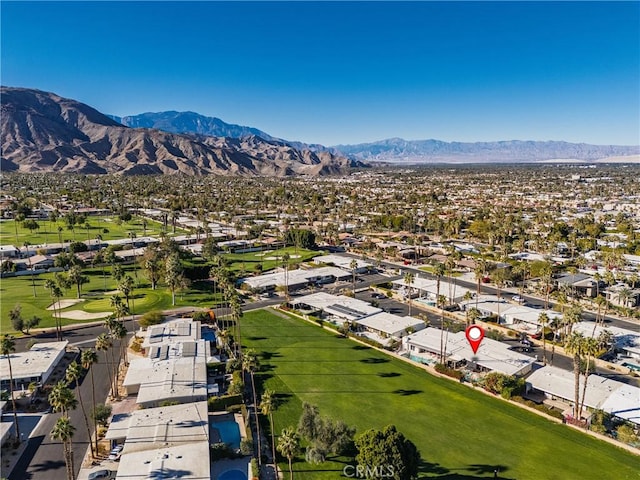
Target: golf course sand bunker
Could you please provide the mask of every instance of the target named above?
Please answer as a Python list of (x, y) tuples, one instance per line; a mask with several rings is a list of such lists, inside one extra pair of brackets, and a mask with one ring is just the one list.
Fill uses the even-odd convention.
[[(282, 260), (282, 256), (268, 256), (270, 257), (266, 257), (265, 260)], [(290, 255), (290, 259), (294, 259), (299, 258), (302, 256), (300, 255)]]
[(101, 312), (89, 313), (84, 311), (78, 310), (72, 310), (70, 311), (57, 313), (55, 316), (62, 318), (76, 320), (91, 320), (103, 318), (110, 316), (113, 312)]
[(60, 310), (74, 305), (83, 301), (85, 300), (83, 299), (63, 299), (47, 307), (46, 309), (50, 311), (53, 310)]

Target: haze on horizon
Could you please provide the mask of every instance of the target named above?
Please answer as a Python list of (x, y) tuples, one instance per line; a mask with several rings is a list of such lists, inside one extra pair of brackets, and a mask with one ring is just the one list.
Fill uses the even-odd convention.
[(446, 141), (553, 140), (593, 144), (640, 145), (640, 2), (443, 2), (303, 2), (23, 2), (1, 1), (2, 85), (42, 89), (84, 102), (103, 112), (121, 116), (168, 110), (190, 111), (257, 128), (277, 137), (327, 145), (367, 142), (396, 137), (412, 140), (433, 138)]

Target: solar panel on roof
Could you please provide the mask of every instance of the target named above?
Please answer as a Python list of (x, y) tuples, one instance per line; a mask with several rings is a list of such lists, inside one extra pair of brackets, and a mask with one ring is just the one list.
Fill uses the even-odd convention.
[(338, 312), (352, 316), (358, 317), (362, 317), (367, 315), (366, 314), (357, 310), (353, 309), (349, 307), (337, 304), (333, 304), (328, 307)]
[(159, 349), (159, 354), (158, 358), (161, 360), (166, 360), (168, 357), (169, 346), (167, 345), (161, 345)]
[(184, 323), (178, 324), (177, 329), (177, 331), (178, 335), (183, 336), (188, 336), (190, 333), (191, 327), (190, 323)]
[(183, 342), (182, 356), (185, 357), (195, 357), (196, 355), (197, 346), (195, 342), (185, 342), (184, 344)]

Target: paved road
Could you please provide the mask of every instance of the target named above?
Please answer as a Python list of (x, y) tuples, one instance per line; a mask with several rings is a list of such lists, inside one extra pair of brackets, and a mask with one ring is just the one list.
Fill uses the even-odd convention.
[[(64, 461), (62, 443), (51, 439), (50, 433), (60, 413), (46, 414), (29, 438), (27, 447), (8, 478), (12, 480), (66, 480), (66, 470)], [(89, 445), (87, 432), (80, 406), (70, 413), (71, 422), (76, 428), (73, 440), (74, 463), (76, 476), (80, 468), (85, 454)], [(94, 372), (96, 396), (96, 403), (104, 403), (107, 396), (109, 386), (108, 377), (104, 353), (99, 351), (99, 363), (94, 365)], [(91, 375), (87, 374), (81, 381), (80, 386), (82, 395), (88, 415), (91, 409)], [(89, 329), (80, 329), (83, 333)], [(105, 329), (101, 328), (99, 334)], [(87, 348), (94, 345), (90, 343)]]

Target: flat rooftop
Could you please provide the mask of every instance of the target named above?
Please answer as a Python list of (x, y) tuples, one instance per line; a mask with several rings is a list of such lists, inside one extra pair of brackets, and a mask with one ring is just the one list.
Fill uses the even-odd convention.
[[(61, 354), (64, 354), (69, 341), (63, 341), (61, 342), (49, 342), (36, 344), (27, 352), (12, 353), (10, 357), (13, 376), (14, 379), (37, 377), (50, 370)], [(6, 356), (0, 356), (0, 380), (9, 380), (9, 361)]]

